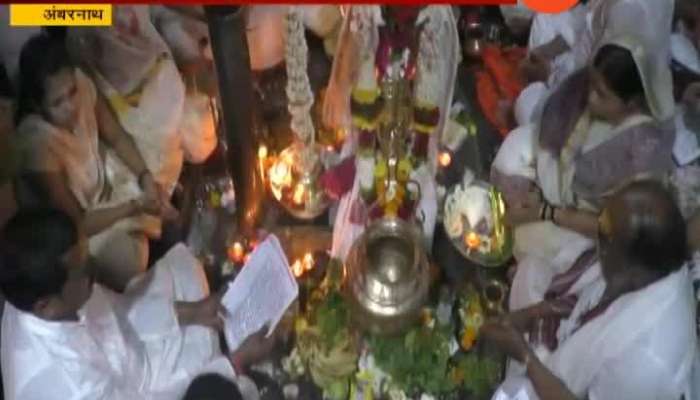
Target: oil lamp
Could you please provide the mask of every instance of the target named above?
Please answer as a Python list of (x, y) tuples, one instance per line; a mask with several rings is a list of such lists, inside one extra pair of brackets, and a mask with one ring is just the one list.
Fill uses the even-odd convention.
[(269, 171), (270, 188), (273, 196), (292, 216), (301, 219), (312, 219), (318, 217), (328, 208), (330, 201), (320, 183), (319, 179), (324, 170), (321, 160), (321, 155), (324, 150), (322, 146), (317, 144), (305, 145), (296, 143), (284, 150), (279, 156)]
[(469, 232), (469, 233), (465, 235), (465, 244), (469, 250), (474, 250), (478, 249), (481, 244), (481, 240), (478, 235), (474, 232)]
[(448, 151), (444, 151), (439, 154), (439, 158), (438, 158), (440, 166), (444, 168), (446, 168), (450, 165), (452, 161), (452, 157), (450, 153)]

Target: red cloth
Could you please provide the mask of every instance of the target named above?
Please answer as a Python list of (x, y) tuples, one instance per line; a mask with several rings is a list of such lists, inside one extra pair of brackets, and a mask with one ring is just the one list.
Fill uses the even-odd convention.
[(355, 157), (351, 156), (342, 161), (337, 165), (335, 167), (328, 170), (321, 176), (320, 181), (321, 185), (324, 189), (328, 196), (336, 200), (340, 199), (345, 194), (351, 190), (353, 185), (356, 172)]
[(504, 49), (491, 45), (485, 47), (482, 52), (483, 68), (476, 72), (476, 87), (478, 101), (482, 111), (491, 124), (495, 126), (504, 138), (513, 127), (509, 113), (524, 87), (519, 71), (520, 62), (526, 57), (527, 51), (523, 48), (514, 48)]

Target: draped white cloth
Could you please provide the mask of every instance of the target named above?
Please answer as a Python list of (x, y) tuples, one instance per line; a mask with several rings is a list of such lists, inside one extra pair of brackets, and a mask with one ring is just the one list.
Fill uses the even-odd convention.
[[(642, 289), (623, 296), (613, 303), (604, 313), (585, 324), (568, 337), (563, 337), (558, 348), (552, 354), (542, 354), (541, 360), (572, 392), (577, 398), (586, 398), (592, 400), (677, 400), (685, 393), (687, 400), (697, 400), (693, 387), (698, 385), (691, 376), (698, 354), (695, 321), (695, 302), (687, 266), (682, 269)], [(509, 376), (494, 395), (493, 400), (535, 400), (539, 398), (525, 374)], [(572, 293), (579, 293), (582, 300), (586, 298), (586, 292), (597, 285), (595, 280), (590, 284), (572, 288)]]
[(209, 294), (203, 271), (197, 261), (183, 245), (178, 245), (156, 264), (151, 272), (131, 284), (124, 295), (114, 293), (98, 285), (94, 286), (92, 295), (79, 312), (79, 322), (49, 322), (6, 305), (2, 323), (2, 347), (0, 351), (3, 379), (6, 399), (37, 400), (116, 400), (177, 399), (181, 397), (190, 381), (199, 374), (213, 372), (234, 379), (235, 375), (228, 359), (221, 354), (216, 333), (207, 328), (197, 326), (179, 327), (174, 308), (174, 301), (198, 301)]

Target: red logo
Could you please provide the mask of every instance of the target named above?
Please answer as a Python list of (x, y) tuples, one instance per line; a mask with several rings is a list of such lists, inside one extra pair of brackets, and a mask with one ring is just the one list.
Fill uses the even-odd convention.
[(533, 10), (537, 12), (546, 13), (558, 13), (563, 12), (571, 8), (578, 3), (578, 0), (524, 0), (526, 5)]

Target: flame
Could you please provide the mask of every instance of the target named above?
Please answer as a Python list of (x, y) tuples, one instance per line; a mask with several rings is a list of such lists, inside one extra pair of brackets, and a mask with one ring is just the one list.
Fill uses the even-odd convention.
[(287, 186), (291, 184), (291, 173), (288, 163), (280, 161), (273, 167), (270, 173), (270, 178), (271, 182), (275, 185), (282, 186)]
[(439, 154), (439, 158), (438, 159), (441, 167), (445, 168), (449, 166), (450, 165), (452, 161), (452, 157), (450, 153), (446, 151), (444, 151)]
[(303, 185), (298, 183), (295, 187), (292, 199), (295, 204), (299, 205), (303, 204), (304, 200), (305, 190)]
[(268, 154), (268, 150), (266, 146), (265, 145), (261, 145), (258, 150), (258, 157), (259, 159), (263, 159), (267, 158)]
[(464, 240), (466, 245), (469, 249), (476, 249), (480, 246), (481, 242), (480, 238), (479, 237), (476, 233), (472, 232), (470, 232), (470, 233), (466, 235)]
[(313, 269), (315, 261), (312, 254), (307, 252), (303, 258), (303, 259), (302, 263), (305, 271), (309, 271)]
[(304, 273), (305, 272), (304, 267), (301, 261), (297, 259), (292, 265), (291, 267), (293, 275), (297, 278), (301, 277)]
[(235, 242), (228, 250), (228, 253), (229, 259), (235, 263), (239, 263), (244, 260), (245, 256), (245, 253), (243, 245), (239, 242)]

